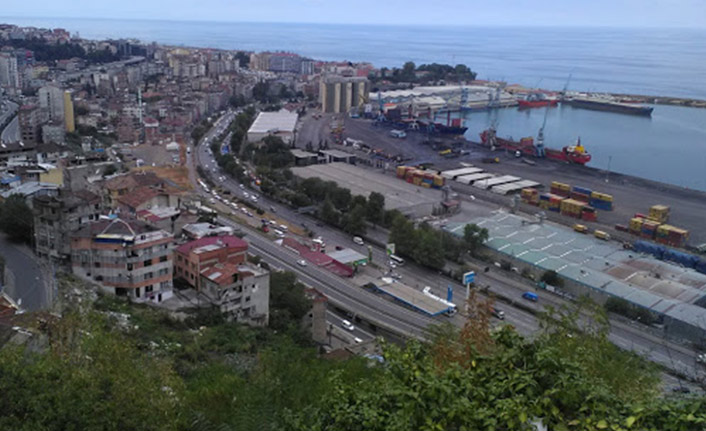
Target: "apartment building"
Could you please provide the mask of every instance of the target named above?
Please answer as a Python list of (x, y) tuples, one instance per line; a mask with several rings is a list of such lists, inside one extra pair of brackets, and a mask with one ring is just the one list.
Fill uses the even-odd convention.
[(73, 192), (63, 189), (59, 189), (58, 195), (37, 195), (33, 200), (35, 247), (36, 252), (39, 256), (52, 258), (62, 262), (68, 262), (71, 257), (71, 235), (82, 227), (99, 220), (101, 205), (101, 200), (99, 196), (91, 192), (84, 190)]
[(84, 227), (73, 234), (71, 240), (71, 257), (73, 274), (100, 284), (104, 291), (120, 296), (126, 296), (136, 302), (159, 302), (169, 299), (173, 295), (172, 272), (173, 236), (166, 231), (153, 228), (145, 223), (132, 219), (123, 219), (118, 218), (111, 220), (102, 220)]
[(245, 263), (238, 264), (224, 263), (218, 263), (200, 272), (200, 291), (213, 302), (228, 319), (257, 326), (267, 326), (269, 317), (269, 291), (270, 279), (269, 272), (251, 264)]
[(175, 255), (175, 276), (181, 278), (197, 290), (201, 290), (201, 279), (200, 274), (205, 270), (217, 264), (229, 263), (233, 265), (245, 263), (248, 243), (238, 237), (230, 235), (223, 236), (205, 237), (183, 244), (176, 248)]

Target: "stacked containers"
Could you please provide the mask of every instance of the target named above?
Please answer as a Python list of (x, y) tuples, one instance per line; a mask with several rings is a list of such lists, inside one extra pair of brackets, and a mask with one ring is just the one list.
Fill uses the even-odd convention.
[(570, 194), (570, 187), (568, 184), (562, 183), (556, 181), (552, 181), (550, 189), (550, 192), (555, 195), (566, 197), (568, 198)]
[(612, 208), (613, 203), (613, 199), (612, 195), (610, 195), (593, 191), (590, 196), (589, 204), (593, 207), (601, 210), (610, 211), (614, 208)]
[(657, 221), (661, 223), (666, 223), (669, 217), (670, 213), (670, 207), (663, 205), (653, 205), (649, 211), (648, 218)]
[(561, 207), (561, 203), (564, 199), (564, 197), (556, 195), (549, 193), (545, 193), (540, 196), (539, 206), (542, 208), (550, 211), (559, 212)]
[(682, 247), (686, 242), (688, 238), (689, 232), (686, 230), (675, 227), (667, 224), (663, 224), (657, 228), (656, 234), (656, 238), (658, 242), (665, 244), (671, 245), (677, 247)]
[(597, 219), (597, 213), (596, 209), (588, 205), (585, 205), (582, 209), (580, 216), (581, 219), (586, 221), (595, 222)]
[(561, 214), (577, 218), (580, 218), (582, 212), (585, 205), (584, 203), (576, 200), (570, 199), (565, 199), (560, 202), (560, 208)]
[(585, 203), (589, 203), (591, 196), (592, 190), (588, 189), (582, 187), (574, 186), (571, 190), (570, 196), (572, 199), (580, 201)]
[(424, 172), (422, 175), (421, 186), (427, 188), (431, 188), (434, 183), (434, 176), (436, 175), (430, 172)]
[(440, 188), (444, 186), (445, 182), (445, 178), (439, 174), (435, 174), (433, 180), (433, 187), (436, 188)]
[(535, 205), (535, 206), (539, 204), (539, 190), (532, 188), (526, 188), (521, 190), (521, 195), (522, 201), (526, 203), (531, 205)]
[(659, 227), (660, 223), (653, 220), (647, 219), (643, 219), (643, 221), (640, 232), (640, 236), (644, 238), (650, 239), (654, 239), (658, 227)]
[(629, 225), (629, 232), (635, 235), (639, 235), (641, 233), (642, 225), (645, 219), (640, 217), (635, 217), (630, 220)]
[(411, 168), (407, 166), (398, 166), (396, 170), (396, 174), (398, 178), (403, 179), (406, 177), (407, 170)]

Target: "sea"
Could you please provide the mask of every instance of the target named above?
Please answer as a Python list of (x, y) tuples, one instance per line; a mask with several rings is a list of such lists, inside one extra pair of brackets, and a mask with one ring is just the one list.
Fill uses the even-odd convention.
[[(498, 80), (546, 89), (620, 93), (706, 99), (706, 29), (632, 28), (516, 27), (404, 26), (216, 22), (106, 19), (0, 17), (0, 22), (41, 27), (62, 28), (89, 39), (128, 38), (171, 45), (259, 51), (289, 51), (320, 60), (368, 61), (377, 67), (401, 67), (405, 62), (466, 64), (482, 79)], [(572, 143), (579, 137), (593, 156), (590, 166), (706, 191), (706, 109), (657, 105), (651, 118), (562, 107), (549, 109), (545, 131), (547, 147), (559, 147)], [(497, 114), (499, 136), (535, 136), (543, 121), (544, 110), (502, 109)], [(490, 112), (466, 114), (467, 136), (475, 141), (478, 132), (490, 125)]]

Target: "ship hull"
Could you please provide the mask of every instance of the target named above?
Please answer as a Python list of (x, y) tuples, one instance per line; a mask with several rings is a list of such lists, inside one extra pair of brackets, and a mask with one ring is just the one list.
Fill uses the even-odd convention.
[(425, 130), (445, 135), (463, 135), (469, 128), (462, 126), (449, 126), (439, 123), (434, 122), (430, 123), (419, 121), (418, 122), (420, 130)]
[(608, 102), (590, 100), (574, 99), (570, 99), (562, 102), (574, 107), (585, 109), (601, 111), (614, 112), (623, 114), (643, 116), (651, 116), (654, 108), (648, 106), (623, 104)]
[(556, 106), (559, 102), (556, 100), (536, 100), (532, 101), (524, 100), (518, 100), (518, 104), (520, 109), (529, 108), (533, 108), (551, 106)]
[[(498, 148), (506, 150), (514, 153), (518, 151), (524, 156), (538, 157), (538, 150), (534, 143), (533, 138), (527, 137), (517, 141), (500, 138), (496, 138)], [(557, 149), (545, 148), (544, 151), (545, 158), (550, 160), (574, 164), (584, 165), (591, 161), (591, 155), (586, 153), (577, 153), (569, 151), (565, 147), (562, 149)], [(487, 131), (480, 134), (482, 144), (488, 146)]]

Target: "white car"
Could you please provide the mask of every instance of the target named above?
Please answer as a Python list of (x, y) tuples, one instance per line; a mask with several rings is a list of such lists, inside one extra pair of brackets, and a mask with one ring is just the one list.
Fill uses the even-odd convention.
[(350, 322), (347, 320), (343, 320), (342, 323), (342, 327), (347, 330), (352, 331), (356, 330), (355, 329), (354, 325)]
[(245, 188), (243, 184), (239, 184), (239, 188), (244, 189)]
[(245, 198), (249, 198), (250, 197), (249, 193), (245, 192), (244, 191), (243, 195)]
[(307, 264), (306, 260), (300, 259), (302, 260), (298, 260), (297, 263), (299, 266), (306, 267), (307, 265)]
[(353, 238), (353, 242), (356, 244), (361, 246), (364, 245), (364, 242), (362, 238), (357, 236), (356, 236), (354, 237)]
[(706, 364), (706, 352), (705, 354), (701, 354), (697, 355), (696, 360), (697, 364), (698, 363)]
[(256, 203), (257, 201), (258, 203), (258, 199), (257, 196), (253, 196), (255, 195), (251, 196), (251, 201)]
[(354, 337), (354, 342), (357, 344), (359, 344), (363, 342), (363, 340), (362, 339), (358, 337)]
[(248, 212), (247, 208), (246, 207), (242, 207), (241, 210), (243, 214), (247, 214)]
[(230, 205), (233, 208), (237, 210), (238, 208), (237, 204), (234, 202), (230, 202), (229, 206)]

